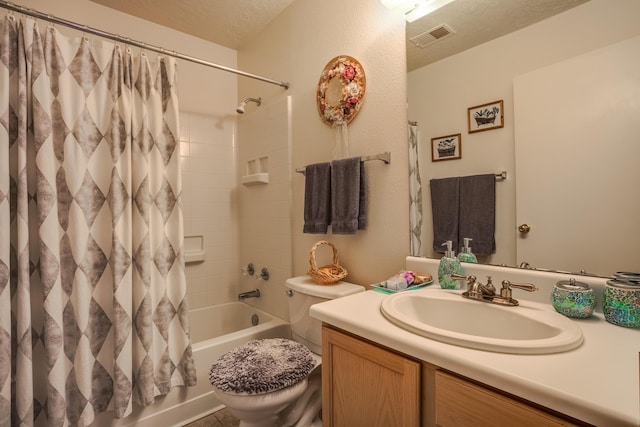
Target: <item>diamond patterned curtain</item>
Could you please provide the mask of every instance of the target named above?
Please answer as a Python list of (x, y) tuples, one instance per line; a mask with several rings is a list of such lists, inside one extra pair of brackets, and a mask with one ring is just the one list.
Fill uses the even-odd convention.
[(417, 131), (417, 126), (409, 123), (409, 137), (408, 141), (409, 149), (409, 188), (410, 232), (410, 255), (414, 256), (418, 256), (422, 255), (421, 243), (422, 227), (422, 188), (419, 167), (419, 155)]
[(178, 143), (178, 108), (175, 60), (164, 58), (155, 61), (113, 43), (81, 37), (66, 37), (51, 26), (41, 33), (36, 22), (7, 15), (0, 26), (0, 426), (43, 425), (89, 425), (101, 411), (114, 410), (117, 418), (128, 416), (134, 403), (146, 405), (175, 386), (196, 384), (191, 350), (184, 267), (180, 169)]

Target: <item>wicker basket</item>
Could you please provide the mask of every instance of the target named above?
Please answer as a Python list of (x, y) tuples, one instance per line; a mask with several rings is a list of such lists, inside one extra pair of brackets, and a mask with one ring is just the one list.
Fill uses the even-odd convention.
[[(333, 244), (327, 241), (317, 241), (312, 247), (310, 251), (310, 268), (307, 274), (312, 278), (314, 282), (320, 285), (326, 285), (333, 284), (345, 278), (348, 274), (347, 270), (343, 267), (339, 265), (337, 249)], [(319, 268), (317, 266), (315, 258), (315, 250), (322, 245), (329, 245), (333, 250), (333, 263)]]

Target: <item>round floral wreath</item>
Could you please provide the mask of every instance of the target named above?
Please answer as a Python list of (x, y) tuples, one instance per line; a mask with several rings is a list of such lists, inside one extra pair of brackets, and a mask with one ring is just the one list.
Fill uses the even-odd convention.
[[(331, 60), (326, 66), (321, 75), (318, 86), (317, 95), (318, 108), (321, 117), (327, 124), (348, 124), (355, 116), (360, 109), (365, 92), (366, 86), (366, 81), (364, 71), (360, 63), (355, 59), (349, 56), (342, 55)], [(339, 77), (342, 88), (341, 93), (342, 95), (338, 105), (330, 105), (325, 98), (327, 89), (330, 82), (334, 77)]]

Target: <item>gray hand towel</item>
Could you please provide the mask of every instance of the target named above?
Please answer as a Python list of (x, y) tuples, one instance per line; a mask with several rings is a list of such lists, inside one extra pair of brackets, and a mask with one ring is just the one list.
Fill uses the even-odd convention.
[(490, 174), (460, 177), (459, 226), (459, 235), (458, 240), (460, 249), (463, 245), (463, 239), (467, 237), (473, 239), (471, 243), (472, 252), (478, 255), (489, 255), (494, 252), (496, 247), (495, 238), (495, 174)]
[(360, 194), (359, 205), (358, 226), (358, 230), (362, 230), (366, 229), (367, 223), (368, 199), (367, 193), (366, 178), (366, 173), (364, 163), (364, 161), (360, 161)]
[(453, 249), (458, 253), (459, 201), (459, 179), (457, 178), (450, 178), (434, 179), (430, 180), (431, 199), (433, 219), (433, 232), (434, 236), (433, 245), (433, 251), (441, 253), (445, 252), (446, 247), (441, 245), (446, 241), (451, 240)]
[(351, 158), (336, 160), (331, 162), (331, 201), (332, 205), (331, 212), (331, 225), (333, 234), (354, 234), (359, 230), (366, 229), (367, 205), (367, 197), (364, 167), (361, 157), (353, 157)]
[(307, 165), (305, 171), (305, 191), (304, 214), (304, 221), (303, 232), (314, 234), (327, 234), (328, 225), (331, 221), (331, 171), (330, 162)]

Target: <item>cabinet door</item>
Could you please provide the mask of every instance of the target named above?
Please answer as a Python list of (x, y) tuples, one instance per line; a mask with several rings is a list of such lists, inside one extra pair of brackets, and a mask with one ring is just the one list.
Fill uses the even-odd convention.
[(513, 426), (526, 427), (576, 426), (576, 424), (563, 420), (536, 408), (473, 383), (438, 370), (435, 375), (436, 401), (436, 424), (440, 427), (509, 427)]
[(420, 364), (400, 355), (325, 326), (323, 326), (323, 361), (322, 370), (323, 426), (328, 427), (418, 427), (420, 422)]

